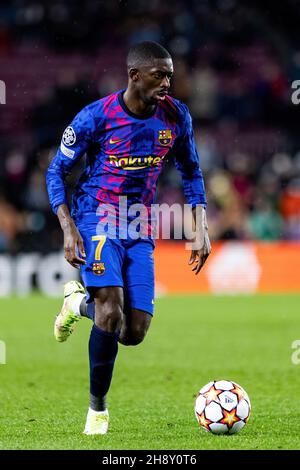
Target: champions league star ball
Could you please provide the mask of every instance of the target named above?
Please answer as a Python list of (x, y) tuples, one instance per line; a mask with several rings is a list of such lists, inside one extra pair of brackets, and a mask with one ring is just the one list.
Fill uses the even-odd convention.
[(250, 400), (245, 390), (235, 382), (222, 380), (210, 382), (201, 388), (196, 398), (195, 405), (195, 415), (200, 427), (215, 434), (234, 434), (240, 431), (245, 425), (249, 418), (251, 407)]

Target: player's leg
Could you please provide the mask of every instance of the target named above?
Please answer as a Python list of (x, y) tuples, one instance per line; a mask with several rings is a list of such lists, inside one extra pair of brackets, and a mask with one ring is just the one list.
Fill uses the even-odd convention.
[(106, 406), (106, 398), (111, 382), (115, 360), (117, 355), (119, 332), (121, 327), (123, 307), (123, 287), (122, 270), (124, 255), (124, 250), (118, 241), (95, 235), (89, 231), (81, 230), (86, 253), (86, 263), (81, 269), (81, 275), (87, 290), (86, 302), (87, 306), (87, 312), (91, 311), (89, 305), (93, 304), (93, 313), (90, 317), (94, 322), (91, 331), (89, 342), (90, 382), (90, 404), (84, 434), (106, 434), (108, 426), (108, 412)]
[(122, 320), (123, 310), (123, 289), (120, 287), (104, 287), (94, 291), (93, 295), (95, 304), (95, 318), (90, 337), (89, 346), (90, 368), (90, 391), (91, 395), (90, 404), (91, 408), (97, 411), (104, 411), (106, 408), (106, 395), (110, 385), (114, 363), (117, 353), (118, 347), (117, 347)]
[(151, 240), (136, 240), (127, 247), (125, 255), (123, 272), (124, 282), (124, 313), (125, 313), (119, 338), (119, 342), (125, 345), (136, 345), (142, 342), (145, 337), (150, 326), (154, 308), (154, 262), (153, 255), (154, 245)]
[[(141, 343), (145, 337), (151, 324), (152, 314), (138, 309), (132, 309), (128, 308), (123, 312), (122, 319), (122, 324), (120, 332), (119, 342), (124, 345), (137, 345)], [(81, 317), (82, 316), (89, 318), (94, 322), (95, 314), (95, 303), (94, 301), (87, 304), (86, 297), (83, 297), (80, 306)]]
[(105, 287), (97, 289), (93, 288), (88, 290), (93, 294), (95, 309), (95, 315), (94, 324), (91, 331), (89, 343), (90, 383), (90, 404), (84, 434), (106, 434), (108, 426), (108, 412), (106, 406), (106, 398), (111, 382), (115, 360), (117, 355), (119, 334), (122, 322), (123, 308), (123, 289), (120, 287)]
[[(119, 342), (124, 345), (137, 345), (141, 343), (145, 337), (151, 324), (152, 314), (141, 310), (135, 309), (127, 309), (122, 316), (123, 317), (121, 329), (120, 331)], [(94, 321), (95, 315), (95, 301), (88, 304), (86, 302), (86, 297), (84, 297), (81, 302), (80, 308), (81, 316), (87, 317)]]
[(141, 310), (136, 309), (132, 309), (123, 316), (122, 326), (119, 338), (119, 342), (124, 345), (130, 345), (134, 346), (140, 344), (144, 339), (147, 333), (151, 323), (152, 318), (151, 314)]

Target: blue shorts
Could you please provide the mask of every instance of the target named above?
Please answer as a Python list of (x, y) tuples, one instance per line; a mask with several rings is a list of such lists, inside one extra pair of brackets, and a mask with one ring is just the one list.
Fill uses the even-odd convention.
[(124, 288), (124, 297), (125, 309), (139, 309), (153, 315), (154, 305), (154, 260), (153, 256), (154, 246), (154, 242), (150, 239), (127, 240), (113, 239), (109, 238), (104, 235), (96, 235), (96, 228), (93, 232), (90, 226), (88, 230), (79, 226), (79, 230), (83, 239), (86, 255), (86, 264), (80, 267), (81, 276), (88, 293), (87, 303), (93, 301), (92, 292), (94, 287), (98, 288), (112, 286), (119, 286)]

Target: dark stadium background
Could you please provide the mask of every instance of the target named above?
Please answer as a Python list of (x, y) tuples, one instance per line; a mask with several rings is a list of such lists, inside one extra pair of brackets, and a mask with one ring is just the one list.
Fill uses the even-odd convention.
[[(175, 67), (172, 95), (188, 103), (193, 116), (197, 142), (209, 198), (208, 212), (211, 239), (300, 240), (300, 174), (299, 129), (300, 107), (291, 103), (292, 81), (300, 78), (300, 51), (298, 33), (300, 18), (299, 2), (291, 0), (284, 2), (238, 2), (234, 0), (204, 1), (113, 1), (33, 2), (20, 0), (0, 4), (0, 79), (6, 83), (6, 105), (0, 106), (0, 252), (48, 251), (61, 249), (62, 237), (55, 218), (50, 212), (45, 187), (44, 172), (59, 143), (63, 129), (84, 105), (115, 90), (126, 86), (125, 54), (130, 44), (145, 39), (156, 40), (166, 46), (173, 55)], [(170, 164), (160, 179), (158, 202), (183, 202), (180, 177)]]

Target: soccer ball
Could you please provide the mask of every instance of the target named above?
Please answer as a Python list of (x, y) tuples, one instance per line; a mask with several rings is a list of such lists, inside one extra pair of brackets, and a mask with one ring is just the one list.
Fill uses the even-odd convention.
[(195, 402), (195, 413), (197, 421), (202, 428), (215, 434), (234, 434), (240, 431), (245, 425), (249, 418), (251, 407), (250, 400), (245, 390), (239, 385), (234, 382), (225, 380), (220, 380), (210, 382), (200, 389)]

